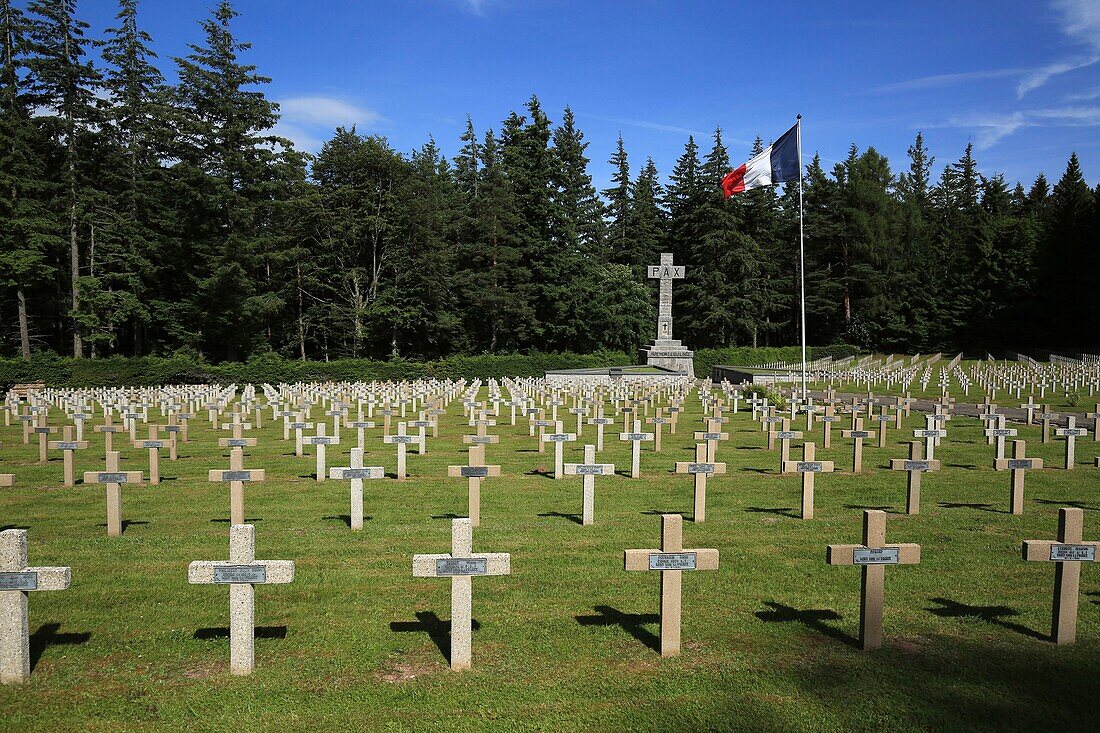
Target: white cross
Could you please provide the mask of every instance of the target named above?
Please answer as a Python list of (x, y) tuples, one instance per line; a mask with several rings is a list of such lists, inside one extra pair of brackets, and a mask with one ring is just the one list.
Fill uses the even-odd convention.
[(72, 570), (68, 567), (27, 567), (28, 557), (27, 530), (11, 529), (0, 532), (0, 683), (25, 683), (30, 677), (30, 663), (28, 604), (28, 592), (33, 591), (67, 590), (70, 586)]

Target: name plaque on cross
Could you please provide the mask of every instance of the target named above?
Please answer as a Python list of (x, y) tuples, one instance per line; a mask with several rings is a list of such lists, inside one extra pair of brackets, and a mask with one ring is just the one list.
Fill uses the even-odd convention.
[(486, 466), (460, 466), (460, 477), (469, 478), (484, 478), (489, 476), (489, 468)]
[(1007, 468), (1012, 470), (1027, 469), (1033, 469), (1033, 459), (1007, 459)]
[(925, 471), (930, 470), (930, 464), (928, 460), (912, 460), (906, 459), (903, 463), (903, 471)]
[(38, 577), (36, 572), (0, 572), (0, 590), (5, 591), (30, 591), (38, 589)]
[(604, 475), (604, 465), (600, 464), (589, 465), (579, 464), (576, 467), (576, 474), (581, 476), (588, 475)]
[(887, 548), (858, 548), (854, 549), (853, 560), (853, 564), (861, 565), (900, 564), (900, 553), (899, 548)]
[(352, 479), (373, 479), (382, 477), (382, 472), (378, 470), (378, 467), (374, 467), (354, 468), (333, 469), (334, 472), (339, 471), (339, 476), (333, 476), (333, 478)]
[(487, 575), (487, 560), (483, 558), (441, 558), (436, 560), (436, 571), (439, 576)]
[(127, 474), (124, 472), (102, 472), (97, 474), (97, 479), (99, 483), (127, 483)]
[(245, 438), (231, 438), (226, 441), (226, 447), (249, 447), (249, 439)]
[(214, 567), (213, 582), (217, 584), (240, 584), (244, 583), (255, 584), (266, 584), (266, 567), (262, 565), (224, 565)]
[(690, 463), (687, 468), (687, 474), (711, 474), (715, 472), (715, 463)]
[(823, 465), (821, 461), (800, 461), (796, 463), (796, 472), (804, 473), (805, 472), (823, 472)]
[(61, 450), (75, 450), (79, 449), (79, 443), (74, 441), (58, 441), (56, 444), (56, 449)]
[(251, 478), (251, 470), (225, 470), (221, 472), (222, 481), (249, 481)]
[(649, 556), (648, 570), (692, 570), (696, 569), (696, 553), (692, 552), (687, 552), (683, 553), (651, 553)]
[(1050, 548), (1050, 561), (1057, 562), (1078, 562), (1083, 561), (1092, 562), (1096, 562), (1096, 545), (1052, 544)]

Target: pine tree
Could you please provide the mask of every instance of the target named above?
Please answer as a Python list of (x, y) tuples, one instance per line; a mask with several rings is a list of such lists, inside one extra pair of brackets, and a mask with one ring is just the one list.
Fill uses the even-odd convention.
[(586, 155), (587, 143), (582, 132), (575, 126), (574, 113), (567, 106), (563, 113), (562, 122), (553, 132), (554, 174), (552, 179), (554, 187), (554, 239), (564, 250), (575, 254), (584, 261), (594, 261), (602, 255), (603, 243), (603, 205), (596, 193), (587, 169), (589, 161)]
[(629, 228), (630, 188), (630, 173), (627, 155), (621, 134), (618, 136), (616, 150), (608, 162), (614, 170), (611, 178), (612, 186), (601, 192), (607, 201), (606, 210), (607, 214), (608, 246), (609, 261), (625, 264), (634, 268), (637, 264), (633, 260), (630, 242)]
[(86, 191), (81, 190), (81, 167), (94, 143), (93, 130), (101, 118), (95, 96), (100, 84), (100, 75), (90, 60), (86, 58), (89, 41), (84, 36), (89, 24), (76, 18), (76, 0), (33, 0), (27, 5), (32, 17), (29, 31), (33, 52), (29, 61), (34, 99), (39, 108), (46, 109), (57, 118), (56, 132), (58, 141), (64, 148), (62, 175), (69, 251), (70, 311), (73, 355), (78, 358), (83, 356), (83, 345), (79, 291), (81, 260), (80, 256), (79, 225)]
[(650, 264), (655, 264), (658, 260), (662, 245), (667, 235), (667, 215), (661, 205), (664, 195), (664, 189), (660, 183), (657, 169), (652, 159), (647, 157), (647, 162), (631, 185), (627, 224), (629, 235), (630, 267), (634, 278), (644, 283), (647, 278), (647, 269)]

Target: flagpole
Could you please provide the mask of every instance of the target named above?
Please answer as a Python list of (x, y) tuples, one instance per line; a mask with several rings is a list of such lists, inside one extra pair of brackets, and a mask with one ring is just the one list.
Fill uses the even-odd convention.
[(804, 404), (807, 403), (807, 345), (805, 283), (804, 227), (803, 220), (803, 172), (801, 134), (801, 113), (796, 118), (799, 177), (799, 218), (800, 240), (800, 272), (801, 310), (801, 352), (802, 382), (802, 397)]

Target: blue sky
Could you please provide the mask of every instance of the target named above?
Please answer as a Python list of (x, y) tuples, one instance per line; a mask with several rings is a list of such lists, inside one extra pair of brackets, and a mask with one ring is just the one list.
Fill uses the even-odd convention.
[[(906, 164), (905, 150), (921, 129), (939, 167), (958, 158), (971, 140), (982, 170), (1029, 184), (1040, 171), (1057, 181), (1071, 151), (1077, 151), (1090, 184), (1100, 178), (1100, 0), (865, 2), (719, 2), (656, 0), (236, 0), (238, 36), (254, 44), (245, 58), (274, 80), (264, 91), (282, 104), (284, 116), (279, 131), (314, 152), (337, 125), (357, 124), (360, 131), (385, 135), (398, 150), (409, 151), (433, 135), (446, 154), (455, 155), (468, 112), (481, 133), (536, 93), (555, 123), (565, 105), (571, 106), (588, 141), (596, 186), (607, 186), (616, 136), (622, 133), (634, 173), (649, 155), (666, 176), (691, 133), (706, 152), (715, 126), (721, 126), (735, 166), (747, 159), (756, 134), (769, 141), (787, 129), (801, 111), (805, 159), (818, 151), (828, 165), (846, 155), (849, 144), (877, 147), (899, 172)], [(188, 42), (202, 42), (198, 20), (206, 17), (215, 0), (143, 0), (140, 17), (162, 59), (186, 53)], [(97, 35), (113, 22), (112, 0), (80, 0), (78, 11)]]

